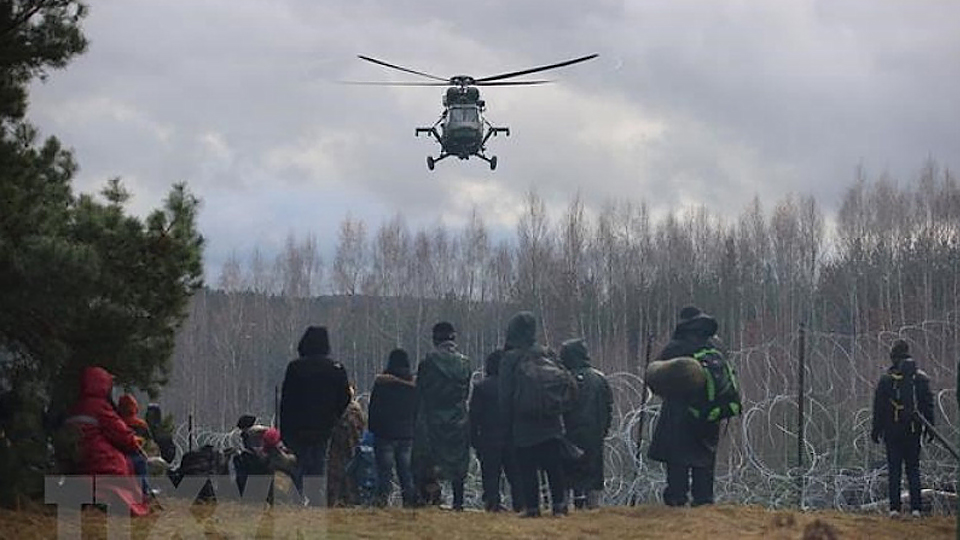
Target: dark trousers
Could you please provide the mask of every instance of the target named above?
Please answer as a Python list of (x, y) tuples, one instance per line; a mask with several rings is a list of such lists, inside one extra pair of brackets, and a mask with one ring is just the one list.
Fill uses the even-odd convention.
[[(297, 469), (293, 481), (301, 496), (306, 498), (311, 506), (326, 506), (325, 494), (326, 481), (325, 472), (329, 437), (314, 443), (303, 443), (295, 445), (291, 448), (297, 459)], [(304, 478), (309, 478), (308, 491), (314, 493), (304, 493)]]
[(919, 462), (921, 442), (919, 434), (913, 436), (909, 434), (902, 438), (885, 439), (888, 470), (888, 490), (890, 505), (890, 509), (900, 511), (901, 507), (901, 490), (902, 470), (905, 465), (909, 489), (911, 510), (921, 510), (921, 492)]
[(412, 439), (387, 439), (379, 437), (374, 440), (374, 447), (379, 479), (378, 488), (377, 504), (384, 507), (387, 503), (392, 490), (393, 472), (395, 467), (401, 488), (403, 506), (412, 506), (415, 500), (413, 477), (411, 470)]
[(557, 511), (566, 508), (566, 484), (559, 439), (551, 439), (530, 447), (519, 447), (515, 449), (519, 476), (520, 490), (523, 494), (522, 501), (524, 509), (528, 512), (539, 512), (539, 481), (538, 470), (544, 470), (548, 478), (553, 509)]
[(522, 509), (521, 496), (518, 489), (516, 463), (514, 453), (510, 447), (504, 445), (486, 448), (477, 448), (477, 455), (480, 462), (483, 492), (482, 499), (486, 510), (498, 510), (502, 502), (501, 493), (501, 477), (505, 474), (510, 488), (513, 510), (518, 511)]
[(686, 465), (666, 462), (667, 486), (663, 493), (664, 503), (669, 506), (684, 506), (688, 499), (688, 493), (692, 493), (692, 505), (696, 506), (714, 503), (713, 489), (714, 485), (714, 474), (715, 462), (706, 467), (691, 467)]

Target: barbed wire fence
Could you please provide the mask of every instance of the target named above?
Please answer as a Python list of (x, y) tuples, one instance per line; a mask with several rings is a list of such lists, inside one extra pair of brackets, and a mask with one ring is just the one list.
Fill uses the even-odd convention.
[[(743, 395), (743, 413), (723, 426), (716, 471), (715, 492), (717, 501), (771, 507), (832, 508), (847, 511), (886, 510), (886, 465), (883, 446), (870, 442), (873, 388), (889, 364), (886, 354), (893, 339), (907, 339), (921, 369), (930, 376), (935, 393), (937, 430), (950, 441), (957, 441), (959, 433), (955, 381), (960, 335), (956, 322), (930, 321), (893, 332), (857, 336), (806, 330), (805, 401), (803, 459), (798, 460), (798, 334), (726, 354), (739, 373)], [(620, 505), (659, 502), (666, 481), (662, 466), (644, 455), (660, 412), (660, 400), (649, 393), (645, 401), (642, 375), (622, 371), (606, 374), (615, 398), (612, 426), (606, 440), (604, 505)], [(921, 459), (922, 487), (947, 496), (926, 496), (932, 513), (947, 514), (955, 511), (959, 464), (946, 449), (935, 443), (924, 443)], [(240, 447), (239, 431), (220, 432), (201, 428), (190, 430), (187, 423), (179, 424), (174, 435), (178, 450), (175, 466), (186, 449), (210, 445), (219, 450)], [(482, 507), (479, 464), (474, 456), (467, 481), (466, 504)], [(265, 414), (260, 420), (270, 424), (273, 416)], [(358, 397), (365, 405), (367, 394)]]

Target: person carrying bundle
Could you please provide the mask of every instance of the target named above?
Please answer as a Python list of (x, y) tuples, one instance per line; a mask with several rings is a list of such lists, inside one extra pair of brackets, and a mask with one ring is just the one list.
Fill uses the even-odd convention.
[(652, 390), (664, 399), (648, 452), (648, 458), (665, 463), (667, 484), (663, 494), (663, 502), (669, 506), (684, 506), (692, 494), (692, 506), (712, 504), (714, 500), (714, 477), (717, 447), (719, 442), (721, 421), (740, 413), (740, 396), (735, 374), (714, 341), (718, 326), (717, 321), (694, 306), (689, 306), (682, 309), (671, 339), (647, 372), (648, 384)]

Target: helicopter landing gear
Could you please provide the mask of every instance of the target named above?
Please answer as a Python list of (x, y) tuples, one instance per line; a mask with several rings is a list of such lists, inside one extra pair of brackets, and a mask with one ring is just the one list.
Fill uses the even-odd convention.
[(496, 170), (498, 159), (497, 161), (497, 156), (492, 156), (489, 161), (490, 170), (492, 171)]
[(427, 156), (426, 159), (427, 166), (428, 170), (434, 170), (435, 166), (435, 161), (433, 157), (431, 156)]

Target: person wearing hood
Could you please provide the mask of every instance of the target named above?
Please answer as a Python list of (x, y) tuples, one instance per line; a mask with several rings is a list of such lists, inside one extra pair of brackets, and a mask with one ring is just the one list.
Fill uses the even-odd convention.
[(574, 506), (579, 509), (599, 507), (599, 497), (604, 487), (604, 442), (612, 423), (613, 395), (605, 375), (591, 365), (586, 343), (583, 339), (572, 339), (563, 343), (560, 349), (560, 361), (573, 374), (578, 386), (577, 398), (571, 409), (563, 416), (567, 439), (585, 452), (584, 457), (567, 469), (568, 482), (574, 493)]
[[(334, 427), (340, 419), (350, 400), (349, 385), (346, 370), (342, 364), (331, 359), (328, 332), (324, 326), (311, 326), (306, 329), (298, 345), (299, 358), (288, 363), (282, 385), (279, 416), (281, 433), (285, 444), (296, 455), (298, 467), (295, 483), (302, 496), (306, 496), (303, 492), (303, 477), (322, 477), (325, 473), (326, 460), (329, 440)], [(316, 505), (322, 502), (307, 497), (308, 503)]]
[(901, 508), (901, 496), (900, 492), (902, 471), (905, 466), (909, 488), (911, 510), (914, 517), (920, 517), (922, 508), (919, 463), (922, 434), (926, 431), (928, 441), (934, 438), (933, 432), (925, 429), (924, 423), (917, 415), (922, 415), (932, 426), (934, 422), (934, 406), (929, 377), (921, 370), (917, 369), (916, 362), (910, 355), (908, 342), (897, 339), (890, 351), (891, 367), (881, 377), (875, 390), (871, 439), (876, 443), (884, 442), (887, 456), (889, 505), (891, 517), (899, 515)]
[(533, 314), (527, 311), (521, 311), (513, 316), (508, 323), (503, 357), (500, 368), (498, 389), (501, 412), (509, 443), (515, 452), (525, 517), (536, 517), (540, 516), (538, 469), (547, 472), (554, 516), (567, 514), (566, 483), (562, 462), (562, 438), (564, 434), (562, 418), (560, 414), (532, 417), (520, 415), (514, 405), (518, 366), (521, 362), (533, 358), (549, 356), (549, 352), (536, 342), (537, 321)]
[(354, 450), (360, 441), (367, 422), (362, 407), (356, 398), (355, 390), (351, 384), (350, 389), (350, 401), (341, 418), (333, 430), (330, 441), (327, 491), (328, 507), (351, 506), (359, 502), (359, 492), (356, 485), (346, 472), (347, 465), (352, 458)]
[(79, 432), (77, 474), (82, 475), (130, 478), (130, 484), (126, 485), (119, 478), (115, 478), (104, 484), (108, 491), (129, 507), (131, 514), (135, 516), (149, 515), (149, 506), (143, 499), (140, 487), (135, 484), (133, 467), (126, 455), (142, 452), (134, 432), (120, 417), (111, 401), (111, 393), (113, 386), (113, 376), (102, 367), (85, 367), (80, 376), (80, 399), (70, 410), (65, 422)]
[(146, 478), (148, 473), (147, 458), (144, 449), (145, 444), (150, 438), (149, 428), (146, 422), (138, 417), (139, 407), (135, 397), (131, 394), (123, 394), (117, 400), (117, 410), (122, 420), (134, 433), (137, 439), (138, 451), (128, 454), (128, 458), (133, 466), (135, 475), (139, 478), (144, 494), (148, 494), (150, 489)]
[[(648, 452), (649, 459), (665, 463), (667, 484), (663, 494), (664, 503), (669, 506), (684, 506), (690, 494), (694, 506), (714, 503), (714, 477), (717, 447), (719, 443), (720, 425), (716, 422), (703, 422), (690, 413), (691, 403), (687, 398), (664, 398)], [(718, 328), (717, 320), (693, 306), (687, 306), (680, 311), (679, 320), (668, 343), (658, 356), (657, 360), (668, 360), (681, 357), (690, 357), (704, 349), (717, 349), (714, 338)]]
[(418, 366), (417, 377), (418, 410), (415, 443), (420, 478), (429, 478), (431, 469), (435, 470), (440, 480), (450, 482), (453, 493), (453, 510), (463, 510), (464, 498), (464, 485), (470, 461), (467, 404), (472, 372), (469, 358), (457, 350), (455, 328), (448, 322), (439, 322), (432, 328), (432, 339), (435, 349), (427, 354)]
[(482, 482), (482, 499), (486, 511), (498, 512), (504, 509), (501, 505), (501, 476), (505, 475), (509, 484), (513, 511), (518, 512), (522, 509), (516, 475), (516, 466), (514, 454), (507, 445), (507, 435), (500, 409), (498, 388), (499, 384), (499, 367), (504, 352), (498, 349), (489, 354), (485, 360), (484, 369), (484, 377), (473, 385), (469, 403), (470, 441), (480, 462)]
[(416, 386), (411, 371), (409, 357), (406, 351), (398, 348), (391, 352), (384, 372), (376, 377), (370, 397), (369, 410), (369, 432), (373, 434), (374, 451), (378, 472), (378, 490), (376, 502), (379, 506), (386, 506), (391, 491), (394, 467), (400, 483), (403, 505), (409, 507), (415, 504), (415, 495), (411, 464), (411, 457), (417, 408)]

